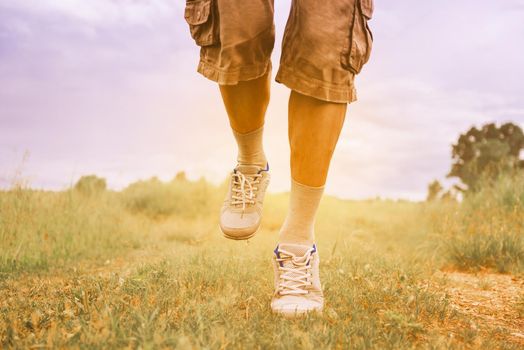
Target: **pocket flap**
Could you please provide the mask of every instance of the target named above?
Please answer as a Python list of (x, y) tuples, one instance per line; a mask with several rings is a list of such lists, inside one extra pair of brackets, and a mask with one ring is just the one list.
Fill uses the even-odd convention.
[(373, 0), (360, 0), (361, 9), (362, 13), (366, 18), (371, 19), (373, 14), (374, 6)]
[(184, 16), (188, 24), (193, 25), (197, 25), (205, 23), (209, 17), (211, 4), (211, 0), (203, 0), (199, 1), (190, 1), (186, 3), (185, 12)]

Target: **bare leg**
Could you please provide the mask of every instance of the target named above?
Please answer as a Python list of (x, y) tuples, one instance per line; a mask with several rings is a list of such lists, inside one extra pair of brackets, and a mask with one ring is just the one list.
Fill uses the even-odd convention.
[(314, 240), (314, 225), (316, 213), (322, 196), (331, 159), (344, 122), (347, 105), (323, 101), (291, 91), (289, 105), (289, 137), (291, 149), (291, 170), (292, 180), (289, 211), (285, 221), (280, 231), (280, 243), (302, 244), (310, 247)]
[(343, 125), (348, 104), (333, 103), (320, 100), (292, 91), (289, 102), (289, 137), (291, 149), (291, 173), (293, 180), (304, 185), (315, 187), (319, 187), (325, 184), (331, 159)]
[(239, 82), (237, 85), (220, 85), (220, 89), (225, 107), (228, 114), (231, 126), (234, 131), (244, 134), (258, 129), (264, 125), (264, 119), (270, 96), (270, 81), (269, 72), (263, 76), (253, 80)]
[(228, 114), (232, 131), (238, 146), (237, 166), (231, 175), (230, 186), (221, 210), (220, 221), (220, 227), (227, 238), (238, 240), (248, 239), (255, 234), (259, 227), (261, 222), (263, 201), (266, 189), (269, 183), (269, 176), (266, 157), (263, 148), (263, 128), (266, 110), (269, 102), (270, 88), (269, 72), (263, 76), (253, 80), (240, 82), (235, 85), (221, 85), (220, 89), (226, 110)]

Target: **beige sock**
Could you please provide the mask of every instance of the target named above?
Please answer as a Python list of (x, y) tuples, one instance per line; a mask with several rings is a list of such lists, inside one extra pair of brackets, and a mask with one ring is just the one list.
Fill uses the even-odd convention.
[(257, 165), (265, 169), (267, 162), (263, 148), (263, 131), (264, 127), (263, 126), (255, 130), (248, 133), (239, 133), (234, 130), (233, 129), (233, 133), (237, 142), (238, 148), (238, 155), (237, 160), (239, 165)]
[(279, 239), (280, 243), (289, 243), (314, 244), (314, 226), (316, 214), (324, 190), (324, 186), (320, 187), (312, 187), (301, 184), (292, 179), (290, 198), (290, 204), (286, 219), (280, 231), (280, 235)]

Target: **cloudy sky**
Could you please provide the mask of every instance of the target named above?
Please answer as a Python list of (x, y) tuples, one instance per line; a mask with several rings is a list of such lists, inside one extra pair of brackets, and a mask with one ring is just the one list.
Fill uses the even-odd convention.
[[(236, 150), (217, 87), (196, 73), (198, 53), (183, 19), (184, 0), (0, 0), (0, 187), (8, 187), (15, 177), (21, 177), (36, 188), (63, 189), (84, 174), (95, 173), (106, 178), (111, 188), (121, 188), (133, 181), (154, 176), (167, 180), (183, 169), (192, 178), (203, 176), (214, 182), (221, 182), (234, 164)], [(444, 178), (450, 166), (450, 144), (468, 127), (494, 121), (514, 121), (524, 127), (524, 0), (462, 0), (420, 1), (414, 0), (375, 0), (376, 11), (371, 24), (375, 39), (372, 59), (357, 80), (359, 101), (350, 105), (346, 122), (330, 173), (327, 192), (348, 198), (385, 197), (423, 199), (428, 181)], [(287, 88), (273, 82), (271, 104), (267, 114), (266, 135), (267, 152), (273, 171), (272, 191), (288, 190), (289, 181), (287, 131)], [(275, 0), (277, 41), (273, 57), (276, 66), (280, 53), (280, 43), (291, 0)]]

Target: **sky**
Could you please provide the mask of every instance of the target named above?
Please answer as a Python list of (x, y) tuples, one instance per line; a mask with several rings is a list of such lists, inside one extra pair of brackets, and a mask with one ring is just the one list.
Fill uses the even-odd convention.
[[(21, 178), (35, 188), (59, 190), (67, 188), (83, 175), (95, 174), (106, 178), (110, 188), (120, 189), (137, 180), (156, 176), (166, 181), (182, 170), (193, 180), (205, 176), (210, 182), (221, 183), (235, 164), (236, 148), (217, 86), (196, 73), (199, 54), (183, 18), (184, 0), (0, 0), (0, 187), (6, 188)], [(429, 182), (435, 179), (444, 180), (451, 164), (451, 144), (472, 125), (511, 121), (524, 127), (524, 0), (444, 0), (436, 1), (398, 0), (375, 0), (375, 12), (370, 24), (374, 34), (372, 58), (357, 78), (358, 101), (349, 105), (346, 121), (331, 166), (326, 192), (340, 197), (357, 199), (377, 197), (423, 199)], [(274, 81), (265, 127), (265, 146), (272, 170), (272, 193), (289, 190), (289, 148), (287, 138), (287, 102), (290, 90)], [(272, 59), (276, 69), (280, 56), (280, 44), (291, 0), (275, 0), (276, 44)]]

